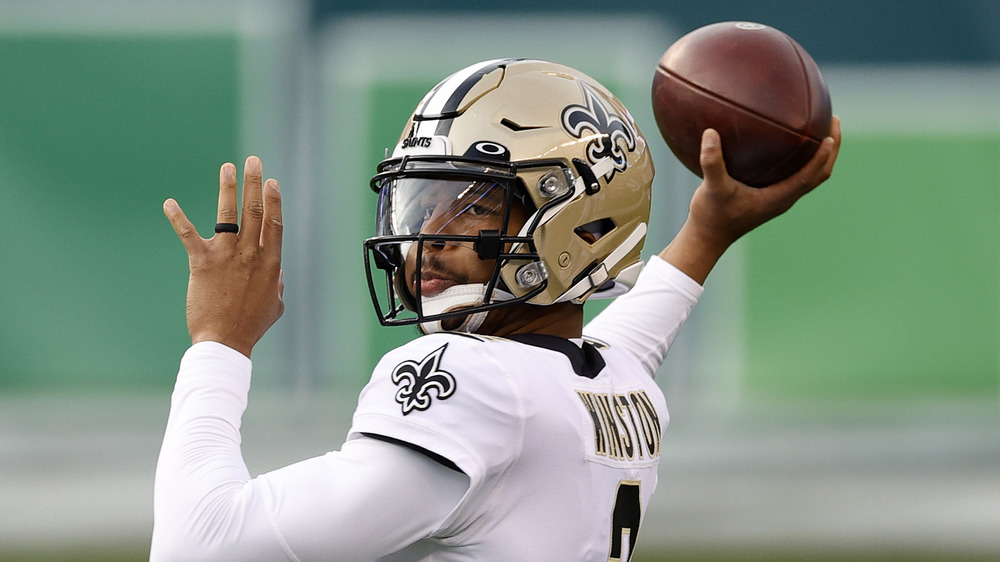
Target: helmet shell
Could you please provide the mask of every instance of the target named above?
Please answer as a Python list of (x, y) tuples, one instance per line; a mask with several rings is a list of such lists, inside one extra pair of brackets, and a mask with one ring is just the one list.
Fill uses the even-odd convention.
[[(501, 59), (474, 64), (445, 79), (426, 95), (409, 118), (392, 156), (396, 158), (408, 155), (440, 155), (509, 162), (519, 166), (518, 178), (539, 215), (530, 232), (547, 277), (547, 287), (528, 302), (544, 305), (570, 299), (580, 303), (596, 291), (607, 292), (622, 270), (636, 272), (649, 215), (651, 183), (655, 172), (645, 139), (625, 105), (605, 87), (585, 73), (560, 64), (531, 59)], [(557, 160), (577, 178), (598, 183), (555, 203), (542, 180), (551, 168), (533, 168), (530, 163)], [(525, 263), (510, 262), (501, 269), (503, 281), (515, 296), (527, 292), (516, 276)], [(630, 287), (635, 273), (630, 273), (630, 279), (619, 279), (619, 289)]]

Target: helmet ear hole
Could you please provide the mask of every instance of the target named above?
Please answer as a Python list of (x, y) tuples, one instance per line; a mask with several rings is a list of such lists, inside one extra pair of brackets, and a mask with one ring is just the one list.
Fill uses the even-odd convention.
[(616, 225), (611, 218), (603, 218), (577, 227), (574, 231), (576, 235), (591, 245), (595, 243), (602, 237), (616, 228)]

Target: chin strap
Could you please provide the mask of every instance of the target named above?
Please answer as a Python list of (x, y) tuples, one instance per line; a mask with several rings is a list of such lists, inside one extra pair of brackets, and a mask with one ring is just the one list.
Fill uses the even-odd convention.
[[(462, 309), (482, 305), (485, 299), (486, 284), (473, 284), (455, 285), (432, 297), (422, 297), (421, 302), (423, 316), (429, 316), (451, 312), (456, 312)], [(448, 331), (474, 333), (481, 327), (487, 316), (489, 311), (482, 311), (468, 314), (459, 326)], [(420, 329), (425, 334), (429, 334), (446, 331), (442, 325), (444, 319), (420, 323)], [(514, 299), (513, 295), (495, 288), (493, 302), (504, 301)]]

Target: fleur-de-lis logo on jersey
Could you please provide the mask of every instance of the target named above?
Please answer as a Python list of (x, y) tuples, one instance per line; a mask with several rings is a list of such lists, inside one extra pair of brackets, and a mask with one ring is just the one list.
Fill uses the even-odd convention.
[(431, 406), (432, 398), (429, 391), (434, 390), (438, 400), (445, 400), (455, 392), (456, 382), (451, 374), (439, 368), (447, 343), (431, 353), (419, 362), (413, 361), (405, 361), (399, 364), (394, 370), (391, 377), (393, 383), (400, 387), (396, 392), (395, 399), (402, 407), (402, 414), (406, 415), (415, 410), (421, 411), (426, 410)]
[(616, 171), (624, 172), (627, 167), (626, 149), (630, 152), (635, 150), (637, 133), (629, 122), (615, 113), (589, 85), (581, 84), (586, 100), (586, 105), (570, 105), (562, 110), (562, 123), (568, 133), (577, 138), (582, 138), (589, 131), (593, 137), (587, 146), (587, 154), (590, 164), (594, 164), (604, 157), (610, 157), (614, 163), (614, 168), (604, 175), (607, 181), (611, 181)]

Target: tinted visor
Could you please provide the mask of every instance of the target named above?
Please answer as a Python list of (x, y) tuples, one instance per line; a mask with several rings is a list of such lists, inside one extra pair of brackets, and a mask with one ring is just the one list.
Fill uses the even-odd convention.
[(376, 230), (376, 236), (406, 236), (420, 234), (475, 235), (481, 230), (502, 230), (509, 216), (508, 190), (506, 186), (495, 181), (484, 179), (438, 179), (414, 177), (404, 177), (385, 182), (379, 195)]

